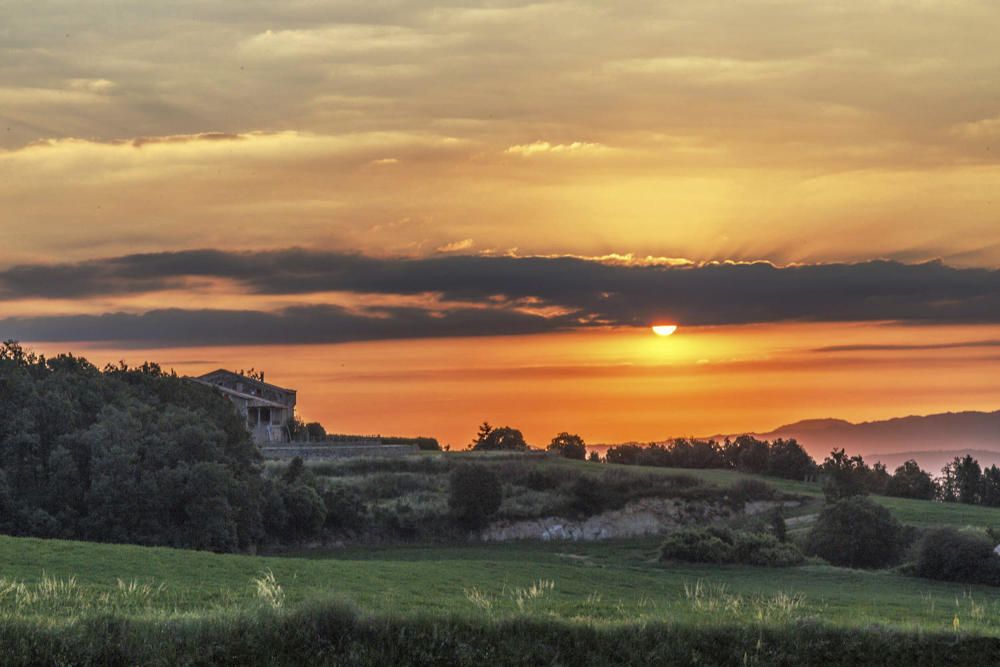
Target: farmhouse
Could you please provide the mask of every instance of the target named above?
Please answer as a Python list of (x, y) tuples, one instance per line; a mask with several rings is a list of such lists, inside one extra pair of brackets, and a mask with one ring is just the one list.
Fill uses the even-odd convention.
[(289, 425), (293, 418), (296, 401), (296, 391), (263, 382), (263, 375), (258, 379), (223, 369), (219, 369), (192, 379), (198, 382), (214, 386), (224, 394), (233, 404), (239, 413), (246, 418), (247, 426), (257, 444), (282, 443), (291, 441)]

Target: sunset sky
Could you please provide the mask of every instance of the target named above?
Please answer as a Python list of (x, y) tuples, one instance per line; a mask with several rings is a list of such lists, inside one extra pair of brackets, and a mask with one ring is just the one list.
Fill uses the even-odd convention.
[[(193, 2), (14, 0), (0, 17), (0, 338), (16, 338), (44, 353), (71, 351), (97, 362), (154, 360), (181, 373), (256, 367), (274, 383), (298, 388), (300, 414), (336, 432), (428, 435), (464, 447), (482, 420), (521, 428), (536, 446), (564, 429), (600, 443), (767, 429), (805, 417), (870, 419), (964, 409), (1000, 410), (1000, 49), (996, 45), (1000, 6), (991, 0), (738, 1), (471, 3), (216, 0)], [(656, 323), (681, 325), (670, 338), (651, 334)]]

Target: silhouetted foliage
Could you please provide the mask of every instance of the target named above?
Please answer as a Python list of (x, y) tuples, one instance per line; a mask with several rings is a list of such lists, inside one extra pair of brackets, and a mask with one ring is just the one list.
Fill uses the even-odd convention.
[(327, 434), (325, 427), (320, 422), (312, 422), (305, 424), (304, 428), (310, 441), (321, 441), (325, 439)]
[(587, 453), (586, 446), (583, 440), (579, 435), (562, 432), (553, 438), (546, 450), (555, 453), (565, 458), (577, 460), (585, 460)]
[(860, 455), (847, 457), (844, 449), (835, 449), (824, 461), (820, 469), (824, 477), (824, 494), (828, 502), (835, 502), (841, 499), (859, 495), (865, 495), (869, 492), (868, 483), (870, 475), (870, 470)]
[(928, 473), (922, 470), (915, 460), (908, 460), (898, 467), (886, 485), (885, 494), (890, 496), (929, 500), (934, 499), (938, 493), (937, 485)]
[(484, 422), (480, 429), (472, 448), (478, 451), (526, 451), (530, 448), (525, 441), (520, 430), (508, 427), (491, 428), (488, 423)]
[(608, 447), (605, 457), (606, 462), (619, 464), (687, 468), (726, 468), (796, 480), (809, 480), (815, 475), (816, 464), (804, 449), (793, 439), (788, 440), (778, 439), (773, 442), (759, 440), (747, 434), (732, 440), (727, 439), (720, 445), (713, 441), (703, 441), (691, 439), (677, 439), (665, 444), (655, 443), (644, 445), (632, 443)]
[[(244, 549), (283, 533), (287, 482), (262, 479), (258, 465), (259, 453), (235, 409), (216, 389), (185, 380), (149, 362), (133, 368), (121, 363), (99, 370), (84, 359), (64, 354), (48, 360), (8, 341), (0, 351), (0, 530), (12, 534), (175, 546), (225, 551)], [(316, 521), (307, 520), (293, 532), (301, 537)], [(292, 509), (297, 511), (306, 492), (295, 491)]]
[(924, 535), (918, 547), (914, 571), (918, 576), (941, 580), (995, 585), (1000, 584), (1000, 557), (994, 554), (992, 540), (981, 534), (957, 530), (953, 528), (945, 527), (928, 530)]
[(475, 465), (464, 465), (454, 470), (450, 477), (449, 506), (459, 523), (467, 528), (477, 529), (485, 526), (489, 520), (499, 509), (503, 498), (501, 484), (497, 475), (487, 467)]
[(904, 545), (902, 527), (886, 508), (862, 496), (849, 496), (825, 507), (819, 515), (807, 538), (807, 552), (819, 556), (836, 565), (865, 568), (882, 567), (896, 562), (901, 554)]
[(982, 497), (982, 471), (978, 462), (970, 454), (963, 457), (955, 457), (953, 461), (942, 468), (942, 477), (940, 481), (942, 497), (946, 502), (958, 502), (966, 504), (980, 504)]

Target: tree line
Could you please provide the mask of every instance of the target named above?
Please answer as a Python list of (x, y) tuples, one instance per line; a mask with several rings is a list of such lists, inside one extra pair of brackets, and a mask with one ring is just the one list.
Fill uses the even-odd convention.
[(0, 533), (182, 547), (223, 551), (246, 550), (269, 541), (295, 541), (317, 534), (329, 517), (321, 492), (300, 475), (268, 480), (262, 473), (260, 454), (239, 415), (217, 390), (167, 373), (154, 363), (131, 368), (123, 363), (99, 369), (85, 359), (66, 354), (47, 359), (9, 341), (0, 345)]
[[(819, 465), (795, 439), (760, 440), (748, 434), (721, 441), (680, 438), (664, 443), (632, 443), (609, 446), (603, 460), (613, 464), (702, 469), (708, 468), (727, 469), (794, 480), (823, 482), (826, 495), (832, 500), (869, 493), (899, 497), (1000, 507), (1000, 469), (995, 464), (985, 469), (971, 456), (958, 457), (942, 468), (941, 475), (935, 478), (911, 458), (891, 472), (881, 463), (867, 464), (861, 455), (848, 456), (843, 449), (835, 449)], [(520, 430), (509, 426), (495, 427), (484, 421), (470, 446), (475, 451), (531, 451)], [(571, 459), (601, 461), (597, 452), (588, 452), (585, 442), (579, 435), (562, 432), (553, 438), (545, 450)]]

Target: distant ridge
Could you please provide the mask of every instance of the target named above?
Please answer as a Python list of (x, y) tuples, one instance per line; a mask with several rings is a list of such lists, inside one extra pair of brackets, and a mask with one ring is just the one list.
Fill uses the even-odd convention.
[(1000, 411), (988, 412), (965, 411), (934, 414), (925, 416), (911, 416), (858, 423), (837, 419), (810, 419), (782, 426), (770, 432), (757, 435), (767, 439), (794, 437), (800, 441), (814, 457), (823, 457), (833, 448), (843, 448), (850, 453), (871, 456), (903, 452), (975, 450), (1000, 452)]
[(965, 449), (960, 450), (936, 451), (914, 451), (867, 455), (863, 458), (869, 463), (880, 462), (891, 472), (904, 462), (911, 459), (917, 461), (921, 468), (936, 476), (940, 473), (942, 467), (956, 458), (969, 455), (976, 459), (984, 469), (992, 465), (1000, 466), (1000, 451)]

